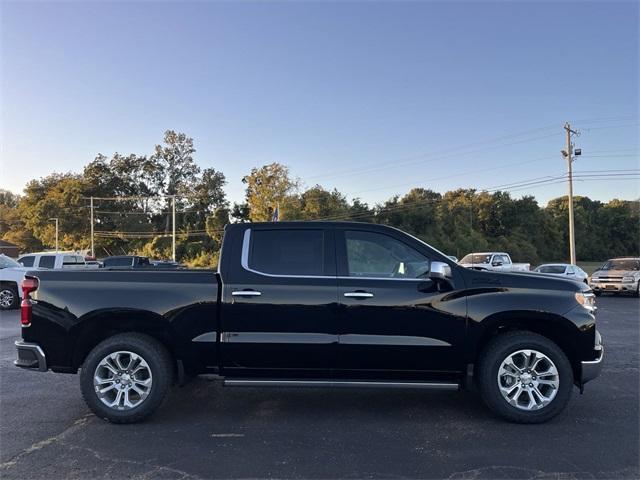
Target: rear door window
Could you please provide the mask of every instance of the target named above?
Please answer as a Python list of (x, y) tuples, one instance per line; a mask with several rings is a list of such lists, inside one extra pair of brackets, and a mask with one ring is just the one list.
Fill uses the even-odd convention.
[(277, 229), (272, 230), (251, 230), (251, 244), (248, 257), (248, 265), (250, 269), (263, 273), (279, 275), (297, 275), (320, 276), (324, 275), (324, 231), (319, 229)]
[(53, 255), (44, 255), (40, 257), (40, 259), (38, 265), (39, 268), (43, 268), (52, 269), (55, 267), (55, 261), (56, 257)]

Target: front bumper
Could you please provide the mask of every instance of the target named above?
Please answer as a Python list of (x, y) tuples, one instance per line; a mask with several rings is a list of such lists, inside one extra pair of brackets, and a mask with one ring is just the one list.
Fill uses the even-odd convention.
[(586, 361), (581, 361), (581, 386), (600, 375), (603, 365), (604, 348), (602, 344), (602, 340), (600, 334), (596, 330), (596, 342), (594, 349), (596, 352), (596, 357), (594, 360)]
[(638, 288), (638, 282), (590, 282), (589, 285), (592, 290), (599, 292), (636, 292)]
[(45, 354), (38, 344), (25, 342), (21, 340), (15, 341), (15, 343), (17, 350), (17, 358), (14, 362), (14, 365), (22, 368), (33, 369), (37, 369), (38, 371), (45, 372), (48, 370)]

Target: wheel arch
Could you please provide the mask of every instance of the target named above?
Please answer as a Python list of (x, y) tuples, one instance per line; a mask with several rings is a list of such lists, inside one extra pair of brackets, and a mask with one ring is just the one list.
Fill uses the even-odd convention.
[(475, 347), (472, 351), (471, 363), (476, 364), (484, 348), (498, 335), (512, 331), (527, 331), (539, 334), (554, 342), (566, 355), (571, 365), (576, 379), (580, 372), (579, 350), (575, 340), (579, 333), (578, 327), (571, 321), (561, 316), (547, 312), (522, 311), (520, 312), (508, 312), (495, 314), (489, 317), (482, 322), (480, 331), (476, 333)]
[(72, 370), (78, 370), (91, 350), (104, 340), (117, 334), (130, 332), (148, 335), (162, 344), (169, 352), (174, 359), (176, 358), (176, 344), (170, 323), (161, 315), (149, 311), (132, 309), (112, 310), (106, 310), (93, 312), (82, 318), (72, 334), (75, 339), (72, 357)]

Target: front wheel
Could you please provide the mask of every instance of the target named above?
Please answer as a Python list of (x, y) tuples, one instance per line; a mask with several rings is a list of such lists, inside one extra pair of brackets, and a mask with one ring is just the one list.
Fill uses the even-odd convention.
[(564, 353), (554, 342), (543, 336), (530, 332), (519, 331), (502, 334), (495, 338), (482, 353), (479, 364), (479, 389), (486, 404), (499, 415), (508, 420), (519, 423), (540, 423), (550, 420), (565, 409), (571, 396), (573, 385), (573, 372), (569, 361)]
[(99, 417), (114, 423), (132, 423), (140, 421), (151, 415), (161, 404), (172, 382), (173, 368), (171, 357), (164, 346), (152, 337), (137, 333), (122, 333), (106, 339), (92, 350), (87, 357), (81, 369), (80, 384), (83, 397), (90, 409)]
[(16, 286), (7, 285), (0, 287), (0, 310), (7, 310), (17, 308), (19, 303), (19, 296), (18, 291)]

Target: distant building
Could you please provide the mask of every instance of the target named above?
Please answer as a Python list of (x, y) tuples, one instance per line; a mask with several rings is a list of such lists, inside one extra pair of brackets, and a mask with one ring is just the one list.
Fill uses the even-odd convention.
[(19, 250), (20, 250), (18, 246), (9, 242), (0, 239), (0, 254), (4, 254), (12, 258), (17, 258), (19, 255)]

